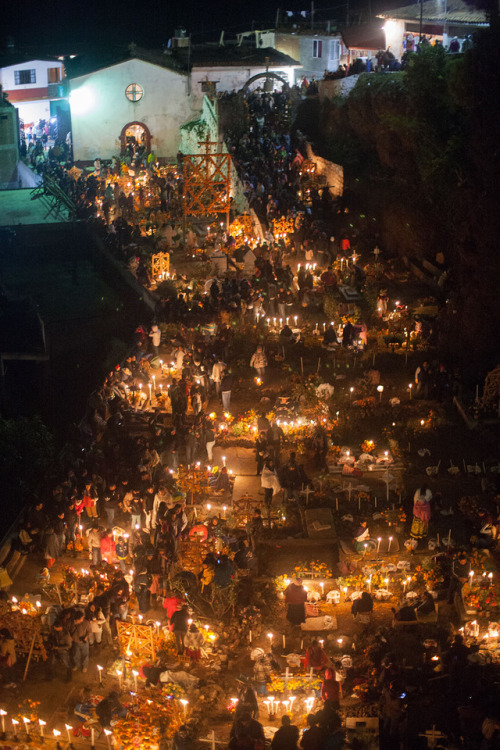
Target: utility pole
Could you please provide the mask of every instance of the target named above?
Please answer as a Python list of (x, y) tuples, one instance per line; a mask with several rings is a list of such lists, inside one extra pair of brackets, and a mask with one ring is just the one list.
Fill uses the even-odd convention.
[(315, 29), (314, 28), (314, 4), (313, 0), (311, 0), (311, 30)]
[(276, 13), (275, 28), (278, 29), (279, 25), (280, 10), (278, 7)]
[(419, 35), (419, 46), (421, 46), (422, 40), (422, 36), (423, 16), (423, 0), (420, 0), (420, 14)]

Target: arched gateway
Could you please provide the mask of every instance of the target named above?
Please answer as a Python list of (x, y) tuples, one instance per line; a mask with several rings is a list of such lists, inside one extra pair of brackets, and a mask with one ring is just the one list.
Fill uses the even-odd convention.
[(143, 123), (136, 120), (125, 125), (122, 130), (120, 136), (121, 150), (122, 154), (125, 150), (129, 142), (134, 142), (138, 145), (143, 144), (148, 154), (151, 150), (151, 141), (152, 137), (148, 127)]

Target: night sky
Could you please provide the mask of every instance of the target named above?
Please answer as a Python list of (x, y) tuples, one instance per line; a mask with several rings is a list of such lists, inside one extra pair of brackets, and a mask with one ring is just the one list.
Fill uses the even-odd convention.
[[(261, 0), (219, 0), (213, 3), (200, 0), (184, 0), (178, 4), (161, 0), (143, 0), (139, 2), (128, 0), (90, 0), (62, 3), (58, 0), (47, 0), (42, 4), (34, 0), (27, 0), (21, 3), (11, 2), (3, 4), (0, 43), (4, 45), (8, 36), (13, 38), (17, 47), (42, 47), (47, 54), (64, 54), (115, 43), (126, 43), (132, 41), (144, 46), (160, 46), (166, 43), (176, 27), (184, 26), (196, 42), (217, 40), (221, 29), (229, 33), (251, 29), (253, 21), (255, 28), (274, 27), (277, 5)], [(345, 0), (315, 3), (317, 19), (338, 18), (341, 22), (345, 17)], [(405, 0), (371, 0), (372, 12), (405, 4)], [(310, 3), (302, 0), (288, 0), (281, 10), (310, 10)], [(370, 0), (350, 0), (351, 12), (357, 8), (368, 8)]]

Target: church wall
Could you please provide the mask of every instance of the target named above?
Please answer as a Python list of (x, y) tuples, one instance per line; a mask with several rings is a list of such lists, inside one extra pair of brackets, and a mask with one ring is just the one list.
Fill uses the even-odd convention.
[[(126, 124), (136, 121), (143, 123), (149, 128), (152, 138), (152, 148), (158, 157), (174, 158), (180, 145), (180, 125), (190, 120), (196, 112), (192, 107), (193, 98), (188, 95), (187, 76), (135, 59), (71, 80), (70, 100), (74, 157), (78, 161), (93, 161), (96, 157), (107, 158), (120, 153), (120, 133)], [(126, 87), (134, 83), (139, 84), (145, 92), (141, 100), (136, 102), (129, 101), (125, 94)]]

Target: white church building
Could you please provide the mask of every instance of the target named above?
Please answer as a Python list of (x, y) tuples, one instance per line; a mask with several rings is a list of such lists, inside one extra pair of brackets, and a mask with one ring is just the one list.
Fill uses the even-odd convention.
[[(131, 44), (120, 56), (78, 56), (69, 62), (70, 93), (69, 98), (71, 113), (73, 154), (76, 162), (91, 162), (97, 157), (107, 159), (122, 152), (130, 136), (143, 143), (148, 151), (153, 150), (158, 158), (173, 159), (181, 145), (181, 126), (200, 117), (206, 92), (213, 97), (217, 92), (240, 89), (250, 80), (269, 72), (274, 73), (285, 83), (293, 82), (295, 68), (301, 67), (295, 60), (273, 49), (260, 49), (236, 51), (219, 45), (191, 48), (183, 44), (163, 52), (156, 52), (140, 49)], [(257, 78), (254, 85), (262, 84), (262, 79)]]

